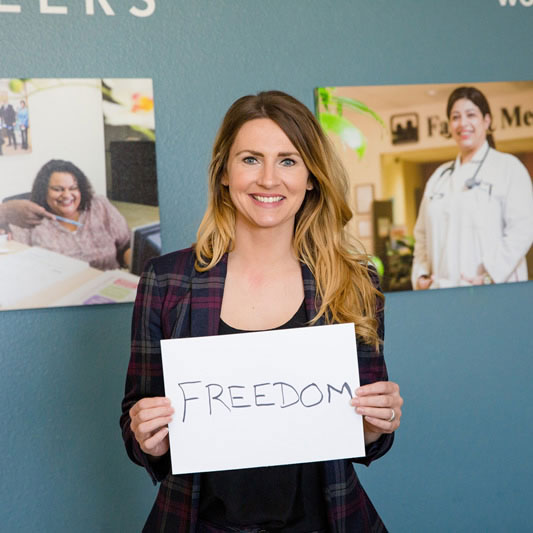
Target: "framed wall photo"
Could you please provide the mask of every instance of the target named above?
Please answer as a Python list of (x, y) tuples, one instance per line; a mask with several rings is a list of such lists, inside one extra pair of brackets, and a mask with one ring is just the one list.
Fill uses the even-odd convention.
[(362, 219), (357, 221), (357, 225), (358, 237), (361, 238), (370, 238), (372, 235), (372, 228), (370, 219)]
[[(0, 245), (0, 310), (134, 302), (138, 282), (144, 263), (161, 252), (161, 241), (155, 151), (155, 118), (152, 80), (145, 78), (0, 78), (0, 216), (0, 234), (9, 233), (12, 238)], [(48, 214), (36, 224), (28, 224), (24, 217), (25, 210), (41, 207)]]
[[(533, 80), (465, 83), (459, 82), (385, 86), (319, 87), (315, 93), (317, 115), (348, 173), (350, 207), (356, 218), (347, 230), (360, 238), (365, 232), (364, 218), (371, 218), (371, 236), (364, 244), (370, 254), (379, 258), (384, 265), (383, 290), (387, 292), (426, 288), (425, 275), (432, 275), (430, 289), (436, 289), (533, 280), (533, 197), (531, 193), (533, 170)], [(491, 127), (467, 142), (458, 120), (467, 104)], [(468, 156), (464, 167), (455, 165), (456, 157)], [(459, 215), (452, 217), (445, 215), (452, 209)]]
[(356, 204), (356, 214), (370, 214), (372, 207), (372, 203), (374, 199), (374, 184), (363, 184), (355, 186)]

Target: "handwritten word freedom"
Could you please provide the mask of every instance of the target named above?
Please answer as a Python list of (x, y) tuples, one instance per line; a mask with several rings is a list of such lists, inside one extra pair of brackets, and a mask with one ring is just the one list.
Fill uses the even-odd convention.
[(226, 387), (216, 383), (202, 384), (202, 380), (177, 383), (183, 395), (183, 409), (182, 422), (185, 422), (187, 414), (187, 403), (196, 400), (201, 400), (211, 416), (216, 406), (220, 409), (224, 409), (230, 412), (234, 409), (258, 407), (273, 407), (286, 408), (295, 406), (299, 404), (306, 408), (316, 407), (324, 401), (327, 394), (327, 404), (331, 403), (332, 392), (341, 395), (345, 389), (351, 399), (353, 394), (347, 382), (339, 389), (327, 383), (324, 389), (324, 393), (316, 383), (311, 383), (299, 390), (287, 382), (261, 383), (247, 386), (241, 385), (230, 385)]
[[(129, 8), (129, 13), (137, 17), (150, 17), (154, 12), (156, 7), (155, 0), (132, 0), (133, 5)], [(85, 4), (85, 11), (86, 15), (95, 15), (95, 2), (98, 4), (100, 9), (108, 16), (116, 15), (110, 3), (113, 3), (117, 0), (84, 0)], [(41, 14), (54, 15), (68, 15), (68, 6), (56, 4), (62, 0), (54, 0), (55, 5), (50, 5), (50, 0), (39, 0), (39, 11)], [(20, 14), (22, 10), (21, 5), (13, 2), (16, 0), (0, 0), (0, 13)]]

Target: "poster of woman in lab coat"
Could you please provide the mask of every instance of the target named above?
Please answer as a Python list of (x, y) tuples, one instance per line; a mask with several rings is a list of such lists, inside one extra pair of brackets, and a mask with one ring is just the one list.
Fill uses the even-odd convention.
[(349, 173), (353, 216), (347, 226), (348, 233), (362, 244), (377, 267), (384, 292), (459, 287), (533, 280), (533, 81), (502, 81), (496, 82), (427, 84), (383, 86), (321, 87), (315, 91), (317, 115)]
[(483, 93), (474, 87), (462, 86), (455, 89), (450, 95), (447, 106), (449, 133), (457, 145), (459, 153), (454, 161), (446, 163), (437, 168), (427, 183), (414, 230), (415, 245), (412, 272), (412, 285), (417, 290), (520, 281), (528, 280), (526, 255), (533, 241), (533, 199), (531, 179), (526, 168), (515, 156), (497, 151), (491, 131), (492, 115), (489, 104)]

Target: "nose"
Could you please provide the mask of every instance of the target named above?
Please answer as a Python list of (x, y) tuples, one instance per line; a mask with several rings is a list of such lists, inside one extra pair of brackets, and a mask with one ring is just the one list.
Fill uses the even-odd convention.
[(267, 161), (265, 161), (261, 168), (261, 169), (257, 178), (257, 184), (267, 189), (271, 189), (279, 184), (280, 180), (278, 173), (275, 167), (275, 164)]
[(462, 115), (461, 115), (458, 120), (458, 125), (461, 127), (468, 123), (468, 120), (466, 116)]

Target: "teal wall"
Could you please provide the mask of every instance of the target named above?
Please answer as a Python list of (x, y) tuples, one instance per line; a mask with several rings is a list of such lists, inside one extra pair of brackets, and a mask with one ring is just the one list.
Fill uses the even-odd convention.
[[(465, 81), (527, 80), (533, 77), (533, 7), (500, 7), (500, 0), (332, 0), (157, 0), (155, 14), (142, 20), (127, 13), (130, 5), (144, 6), (142, 0), (107, 0), (117, 14), (107, 18), (96, 3), (96, 16), (84, 15), (85, 0), (50, 0), (50, 4), (69, 6), (68, 16), (39, 14), (39, 0), (2, 0), (0, 4), (20, 4), (21, 14), (0, 14), (0, 77), (153, 77), (155, 90), (158, 168), (164, 245), (166, 252), (192, 243), (204, 206), (206, 166), (215, 131), (229, 103), (244, 94), (270, 88), (285, 90), (312, 107), (314, 86), (362, 85)], [(533, 283), (388, 296), (386, 311), (386, 350), (391, 376), (400, 382), (407, 405), (395, 446), (386, 457), (361, 472), (363, 482), (391, 531), (531, 531), (531, 486), (533, 470), (529, 443), (533, 440), (531, 377), (533, 373)], [(127, 460), (117, 423), (128, 357), (131, 305), (0, 312), (0, 439), (1, 445), (0, 530), (8, 532), (139, 532), (156, 493), (147, 475)]]

